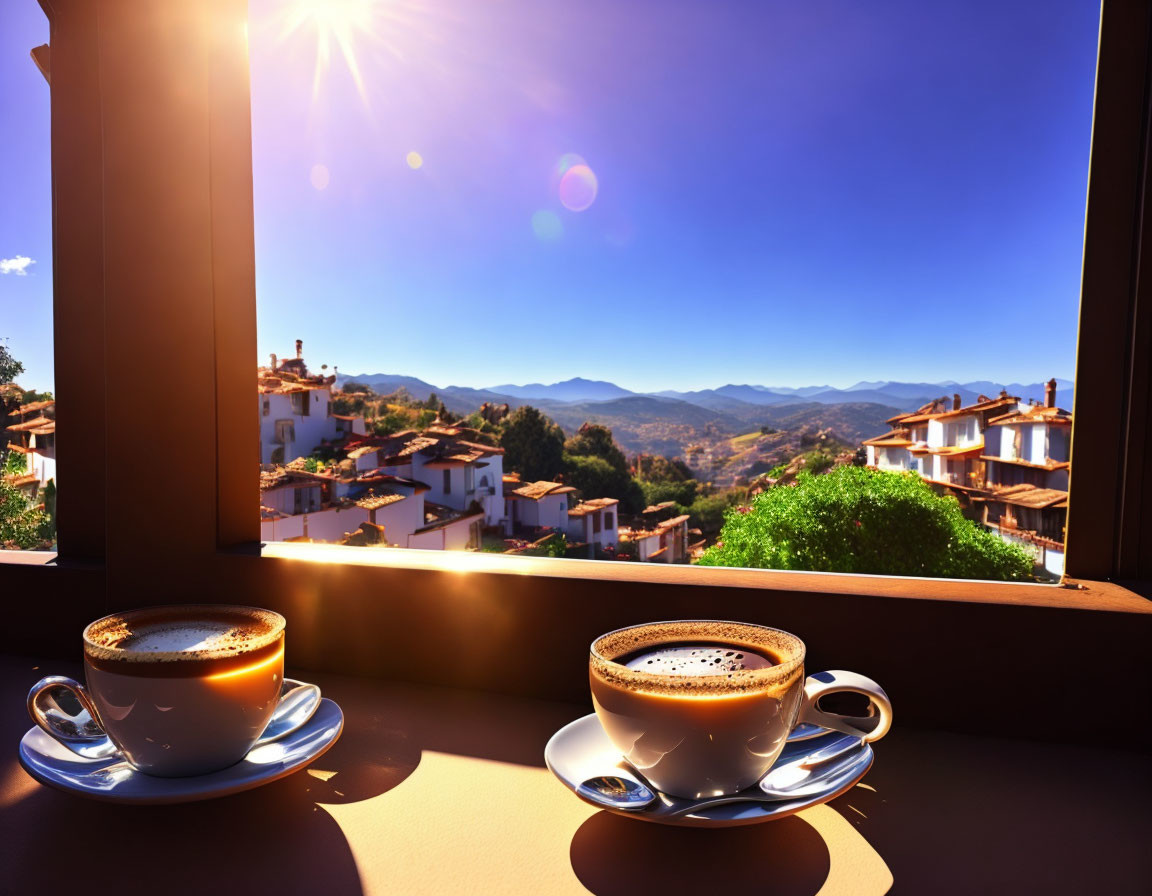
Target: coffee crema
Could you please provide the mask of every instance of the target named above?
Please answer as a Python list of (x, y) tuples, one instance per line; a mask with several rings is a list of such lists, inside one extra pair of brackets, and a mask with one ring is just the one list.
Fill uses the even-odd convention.
[(740, 644), (701, 642), (667, 645), (662, 645), (653, 649), (642, 649), (631, 654), (617, 658), (615, 662), (630, 669), (665, 675), (696, 676), (725, 674), (732, 675), (741, 671), (768, 668), (779, 664), (779, 659)]
[(277, 614), (256, 608), (209, 605), (183, 605), (137, 610), (112, 615), (92, 623), (84, 632), (85, 657), (93, 667), (122, 674), (155, 677), (201, 676), (226, 672), (270, 659), (283, 650), (284, 620)]

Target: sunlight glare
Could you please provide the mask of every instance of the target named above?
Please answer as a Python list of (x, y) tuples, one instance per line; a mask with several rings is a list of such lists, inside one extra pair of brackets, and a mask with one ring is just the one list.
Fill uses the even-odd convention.
[(321, 79), (330, 64), (333, 42), (338, 47), (362, 99), (366, 100), (365, 88), (353, 44), (354, 35), (371, 36), (374, 12), (381, 0), (295, 0), (287, 15), (281, 37), (285, 39), (304, 27), (315, 30), (317, 41), (317, 53), (313, 84), (313, 99), (318, 95)]

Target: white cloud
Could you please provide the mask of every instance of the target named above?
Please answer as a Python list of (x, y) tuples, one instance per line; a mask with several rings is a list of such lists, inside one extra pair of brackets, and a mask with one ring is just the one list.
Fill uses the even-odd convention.
[(25, 276), (29, 266), (36, 263), (34, 260), (27, 256), (18, 255), (12, 258), (8, 258), (0, 259), (0, 274), (14, 274), (18, 276)]

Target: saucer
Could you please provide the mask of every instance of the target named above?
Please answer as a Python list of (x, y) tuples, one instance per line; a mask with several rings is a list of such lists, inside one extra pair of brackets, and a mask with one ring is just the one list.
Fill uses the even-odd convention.
[(216, 798), (251, 789), (284, 777), (307, 765), (327, 751), (341, 735), (344, 715), (338, 705), (328, 698), (322, 698), (310, 720), (296, 730), (276, 740), (257, 745), (239, 763), (220, 771), (201, 776), (164, 778), (140, 773), (120, 758), (86, 759), (73, 752), (37, 727), (32, 727), (22, 738), (19, 749), (19, 760), (25, 771), (42, 784), (92, 799), (129, 804), (171, 804)]
[[(650, 809), (627, 811), (595, 804), (599, 808), (625, 816), (662, 824), (702, 827), (723, 827), (753, 824), (783, 818), (813, 806), (827, 802), (845, 793), (863, 778), (871, 766), (874, 756), (871, 745), (861, 743), (861, 757), (856, 773), (846, 780), (840, 778), (831, 789), (798, 799), (767, 802), (751, 802), (759, 788), (748, 789), (750, 800), (708, 807), (695, 812), (690, 810), (692, 802), (706, 803), (708, 799), (696, 800), (661, 796), (661, 802)], [(590, 714), (567, 725), (552, 736), (545, 749), (545, 759), (548, 769), (574, 794), (580, 784), (592, 777), (609, 774), (646, 784), (622, 758), (605, 734), (595, 714)], [(790, 737), (777, 763), (794, 761), (809, 753), (814, 753), (841, 735), (822, 729), (800, 731), (798, 737)], [(670, 814), (685, 807), (689, 808), (685, 814)]]

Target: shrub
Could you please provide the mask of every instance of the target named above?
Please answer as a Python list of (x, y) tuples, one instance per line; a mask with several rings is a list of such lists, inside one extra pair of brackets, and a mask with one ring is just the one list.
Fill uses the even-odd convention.
[(1032, 579), (1033, 562), (1025, 552), (963, 517), (956, 499), (938, 496), (915, 474), (888, 473), (845, 465), (819, 477), (802, 470), (795, 486), (773, 488), (755, 497), (751, 505), (728, 512), (718, 543), (706, 551), (700, 562), (704, 565), (876, 574), (1005, 580)]

